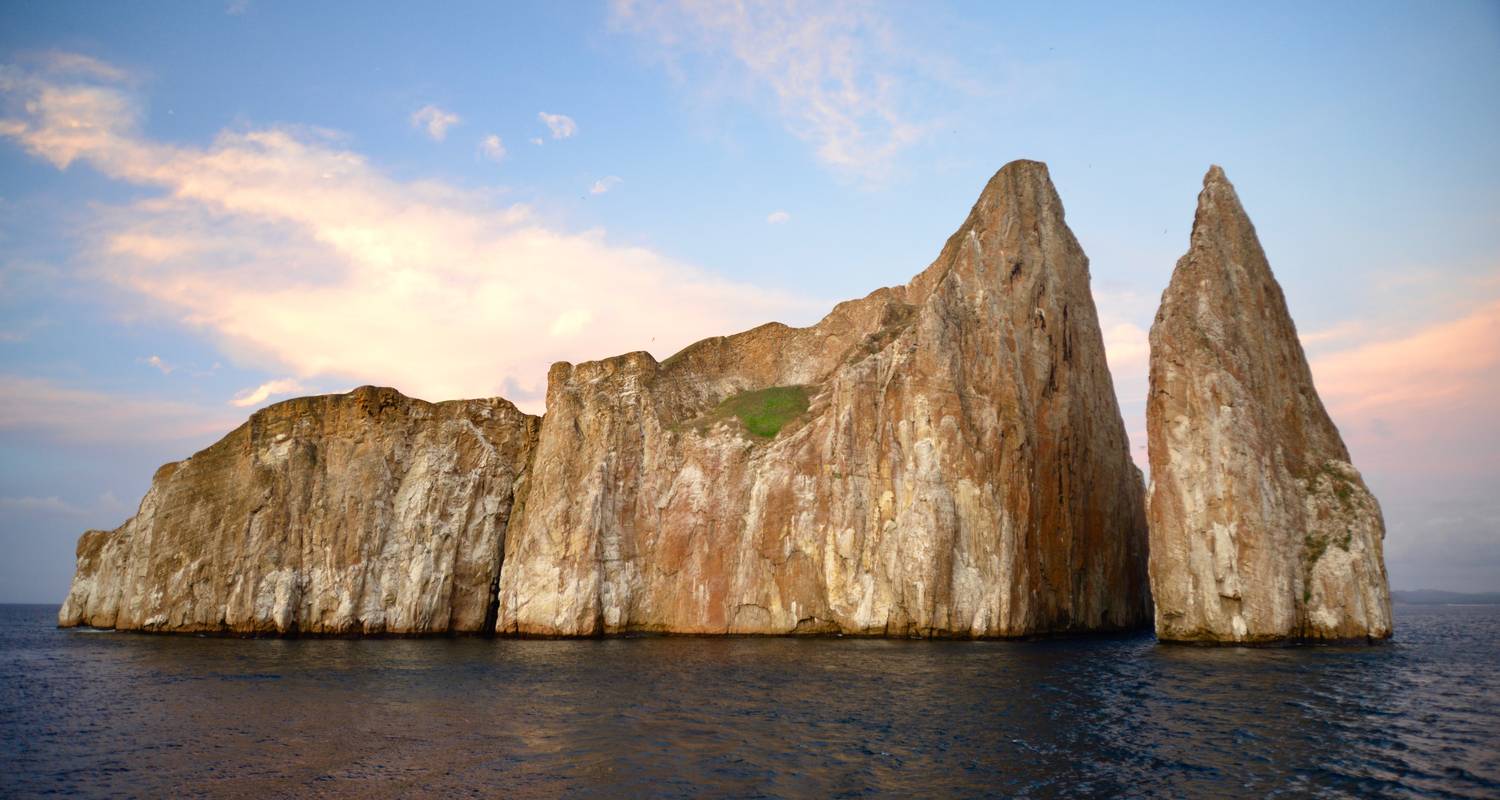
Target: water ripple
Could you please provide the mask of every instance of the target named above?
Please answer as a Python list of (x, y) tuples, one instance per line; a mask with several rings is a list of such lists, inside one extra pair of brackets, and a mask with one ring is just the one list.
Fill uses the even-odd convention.
[(1147, 635), (1019, 643), (906, 642), (840, 639), (656, 638), (592, 641), (380, 640), (241, 640), (91, 634), (52, 628), (53, 608), (0, 606), (0, 796), (409, 796), (415, 794), (528, 797), (568, 795), (795, 797), (955, 796), (1500, 797), (1500, 607), (1398, 607), (1398, 637), (1390, 646), (1269, 649), (1160, 647)]

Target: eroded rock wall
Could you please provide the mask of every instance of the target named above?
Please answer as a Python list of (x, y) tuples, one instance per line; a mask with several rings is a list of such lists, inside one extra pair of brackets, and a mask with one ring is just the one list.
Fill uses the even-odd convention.
[(1164, 640), (1216, 642), (1379, 639), (1391, 634), (1391, 607), (1382, 550), (1384, 527), (1379, 505), (1352, 464), (1346, 447), (1320, 400), (1288, 309), (1249, 219), (1222, 170), (1214, 166), (1204, 179), (1188, 253), (1178, 262), (1152, 328), (1147, 419), (1152, 484), (1150, 492), (1150, 569), (1158, 637)]
[(114, 531), (89, 531), (79, 541), (76, 575), (58, 622), (149, 631), (336, 634), (480, 632), (487, 628), (511, 507), (512, 489), (528, 461), (539, 421), (500, 399), (426, 403), (385, 388), (363, 387), (348, 394), (301, 398), (269, 406), (215, 444), (185, 460), (161, 467), (136, 515)]
[(77, 575), (59, 622), (156, 631), (219, 631), (249, 634), (498, 632), (527, 635), (591, 635), (632, 631), (695, 633), (845, 633), (902, 636), (1008, 636), (1135, 627), (1150, 619), (1143, 486), (1129, 455), (1089, 287), (1088, 265), (1042, 164), (1016, 161), (998, 172), (934, 263), (909, 283), (841, 304), (816, 325), (800, 330), (777, 324), (699, 342), (661, 364), (644, 352), (550, 370), (546, 419), (531, 418), (501, 399), (428, 404), (384, 388), (290, 401), (263, 409), (217, 444), (159, 472), (137, 515), (113, 532), (90, 531), (80, 540)]
[[(501, 579), (499, 631), (512, 634), (585, 635), (641, 630), (698, 633), (840, 632), (900, 636), (1006, 636), (1133, 627), (1149, 619), (1143, 486), (1129, 455), (1090, 291), (1087, 260), (1069, 229), (1044, 164), (1014, 161), (997, 173), (935, 262), (909, 283), (842, 304), (816, 325), (799, 330), (776, 324), (698, 343), (660, 364), (646, 352), (553, 369), (532, 472), (519, 497)], [(713, 410), (734, 397), (775, 387), (800, 387), (809, 407), (765, 438)]]

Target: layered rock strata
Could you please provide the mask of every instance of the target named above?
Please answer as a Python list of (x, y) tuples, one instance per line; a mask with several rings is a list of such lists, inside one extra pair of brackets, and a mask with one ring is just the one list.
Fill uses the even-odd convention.
[[(1089, 286), (1088, 262), (1069, 228), (1044, 164), (1021, 161), (998, 172), (934, 263), (909, 283), (841, 304), (815, 326), (797, 329), (775, 324), (697, 343), (660, 364), (644, 351), (597, 362), (554, 365), (531, 474), (519, 498), (502, 571), (498, 630), (508, 634), (569, 636), (638, 631), (705, 633), (835, 632), (895, 636), (979, 637), (1127, 628), (1149, 619), (1142, 482), (1130, 459)], [(755, 407), (767, 397), (782, 399), (782, 412)]]
[(428, 404), (388, 389), (364, 387), (347, 394), (296, 399), (264, 408), (222, 440), (187, 459), (160, 468), (136, 515), (114, 531), (87, 531), (78, 542), (77, 571), (59, 623), (151, 631), (339, 634), (481, 632), (493, 625), (493, 600), (514, 488), (528, 460), (539, 422), (501, 398)]
[(1226, 642), (1381, 639), (1391, 634), (1391, 606), (1382, 552), (1384, 527), (1379, 505), (1369, 491), (1320, 400), (1286, 303), (1248, 218), (1223, 170), (1213, 167), (1205, 177), (1187, 254), (1178, 262), (1150, 333), (1150, 388), (1147, 410), (1150, 467), (1150, 566), (1158, 638), (1169, 641)]

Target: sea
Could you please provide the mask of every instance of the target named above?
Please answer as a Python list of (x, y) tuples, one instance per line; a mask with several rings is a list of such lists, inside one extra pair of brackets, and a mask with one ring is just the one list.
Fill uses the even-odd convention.
[(1500, 797), (1500, 606), (1397, 606), (1395, 640), (1379, 646), (1215, 648), (1159, 645), (1149, 633), (1024, 641), (918, 641), (841, 638), (650, 637), (585, 640), (433, 639), (245, 639), (150, 635), (55, 628), (56, 606), (0, 606), (0, 797), (812, 797)]

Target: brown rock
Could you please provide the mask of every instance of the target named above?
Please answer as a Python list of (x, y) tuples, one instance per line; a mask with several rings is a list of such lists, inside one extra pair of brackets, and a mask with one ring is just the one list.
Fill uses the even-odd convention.
[(215, 446), (160, 471), (137, 516), (113, 532), (90, 531), (80, 540), (77, 576), (59, 622), (162, 631), (426, 633), (494, 628), (512, 634), (585, 635), (640, 630), (703, 633), (848, 633), (907, 636), (1003, 636), (1134, 627), (1149, 618), (1142, 484), (1131, 462), (1089, 289), (1087, 260), (1067, 227), (1044, 165), (1017, 161), (1000, 170), (934, 264), (907, 284), (841, 304), (817, 325), (799, 330), (776, 324), (698, 343), (660, 364), (646, 352), (552, 369), (543, 422), (498, 399), (429, 404), (376, 388), (267, 407)]
[(1158, 638), (1171, 641), (1235, 642), (1378, 639), (1391, 635), (1390, 599), (1382, 552), (1384, 529), (1379, 505), (1366, 487), (1319, 398), (1282, 293), (1235, 192), (1219, 167), (1212, 167), (1204, 179), (1188, 253), (1177, 264), (1151, 331), (1151, 378), (1147, 417), (1152, 484), (1150, 491), (1150, 566)]
[(777, 324), (697, 343), (662, 363), (643, 352), (550, 370), (547, 408), (530, 476), (520, 496), (502, 570), (499, 631), (515, 634), (580, 635), (634, 631), (713, 633), (839, 632), (899, 636), (1005, 636), (1132, 627), (1149, 617), (1141, 477), (1130, 460), (1089, 287), (1087, 260), (1069, 229), (1044, 164), (1021, 161), (1002, 168), (934, 263), (909, 283), (841, 304), (816, 325), (798, 330)]
[(137, 630), (254, 633), (398, 633), (479, 632), (485, 630), (510, 512), (512, 488), (527, 460), (539, 421), (499, 399), (425, 403), (386, 389), (363, 387), (348, 394), (302, 398), (267, 407), (215, 444), (186, 460), (161, 467), (136, 516), (114, 531), (89, 531), (79, 541), (77, 573), (58, 622)]

